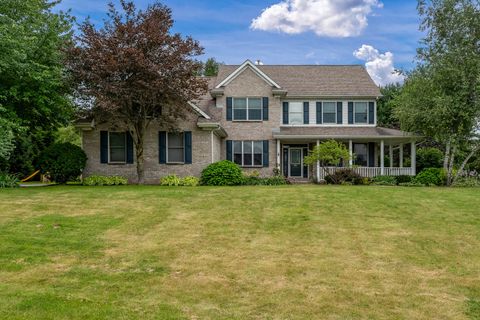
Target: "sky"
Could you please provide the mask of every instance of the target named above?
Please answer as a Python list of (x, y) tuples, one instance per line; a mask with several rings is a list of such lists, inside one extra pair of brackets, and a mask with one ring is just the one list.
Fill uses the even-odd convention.
[[(403, 81), (403, 77), (394, 70), (408, 70), (413, 67), (417, 47), (422, 34), (418, 29), (419, 19), (416, 9), (417, 0), (227, 0), (163, 0), (164, 4), (171, 8), (175, 23), (172, 31), (191, 36), (200, 42), (205, 49), (204, 60), (210, 57), (227, 64), (240, 64), (247, 59), (254, 61), (259, 60), (266, 64), (363, 64), (375, 82), (379, 85)], [(106, 14), (108, 0), (63, 0), (57, 9), (70, 10), (80, 23), (89, 17), (95, 25), (101, 26)], [(155, 0), (135, 0), (136, 7), (144, 9)]]

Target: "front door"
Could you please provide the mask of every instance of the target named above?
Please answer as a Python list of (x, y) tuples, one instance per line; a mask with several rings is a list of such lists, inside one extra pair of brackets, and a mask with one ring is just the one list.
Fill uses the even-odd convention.
[(290, 177), (303, 177), (303, 169), (302, 148), (290, 148), (289, 151), (290, 155), (289, 156), (290, 159), (289, 174)]

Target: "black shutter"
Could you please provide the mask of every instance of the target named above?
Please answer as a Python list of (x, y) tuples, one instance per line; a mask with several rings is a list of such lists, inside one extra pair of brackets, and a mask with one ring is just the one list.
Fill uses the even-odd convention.
[(184, 160), (185, 164), (191, 164), (192, 162), (192, 132), (190, 131), (185, 131), (184, 134), (184, 152), (185, 152), (184, 156)]
[(108, 151), (109, 153), (108, 146), (108, 131), (100, 131), (100, 162), (103, 163), (108, 163)]
[(341, 102), (337, 102), (337, 124), (342, 124), (343, 122), (343, 103)]
[(316, 102), (316, 122), (317, 124), (321, 124), (322, 122), (322, 102)]
[(133, 139), (131, 134), (128, 130), (126, 133), (126, 144), (127, 154), (126, 163), (128, 164), (132, 164), (134, 163), (133, 146)]
[(230, 161), (233, 161), (232, 150), (232, 140), (226, 140), (226, 159)]
[(227, 107), (226, 114), (226, 120), (228, 121), (232, 121), (232, 113), (233, 101), (232, 97), (227, 97), (226, 100)]
[(375, 167), (375, 144), (374, 142), (370, 142), (369, 144), (368, 142), (368, 153), (369, 151), (368, 160), (368, 166), (371, 167)]
[(374, 109), (374, 102), (369, 102), (369, 124), (374, 124), (375, 120)]
[(348, 102), (348, 124), (353, 124), (354, 122), (354, 113), (353, 115), (354, 103), (352, 102)]
[(269, 165), (269, 140), (264, 140), (263, 143), (263, 167), (268, 167)]
[(166, 141), (167, 135), (165, 131), (161, 131), (160, 133), (159, 131), (159, 163), (161, 164), (165, 164), (166, 162)]
[(309, 124), (309, 102), (305, 102), (303, 103), (304, 119), (304, 124)]
[(287, 102), (283, 102), (283, 124), (288, 124), (289, 122), (289, 103)]
[[(304, 163), (303, 172), (303, 178), (308, 178), (308, 165), (305, 165)], [(308, 150), (307, 148), (303, 148), (303, 158), (305, 158), (308, 154)]]
[(266, 121), (269, 119), (269, 98), (267, 97), (263, 97), (263, 120)]

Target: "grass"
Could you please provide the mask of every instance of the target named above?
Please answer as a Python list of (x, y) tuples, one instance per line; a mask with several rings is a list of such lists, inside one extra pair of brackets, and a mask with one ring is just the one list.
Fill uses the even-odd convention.
[(0, 190), (0, 319), (371, 319), (480, 319), (480, 189), (306, 186), (213, 188), (137, 187), (103, 187), (55, 187)]

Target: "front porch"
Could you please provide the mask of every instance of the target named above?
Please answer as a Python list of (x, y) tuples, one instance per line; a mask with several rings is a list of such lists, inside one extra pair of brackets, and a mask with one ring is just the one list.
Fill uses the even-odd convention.
[(296, 179), (306, 179), (320, 181), (324, 179), (327, 175), (332, 174), (336, 171), (341, 169), (350, 168), (361, 176), (370, 178), (382, 175), (390, 175), (394, 176), (403, 175), (415, 176), (416, 172), (415, 167), (416, 148), (415, 141), (408, 141), (396, 139), (381, 139), (377, 140), (355, 139), (334, 139), (344, 143), (348, 148), (351, 158), (348, 162), (341, 163), (338, 167), (321, 167), (320, 163), (308, 166), (303, 163), (303, 158), (317, 145), (327, 139), (318, 139), (314, 142), (310, 141), (299, 141), (298, 139), (276, 140), (277, 166), (285, 177)]

